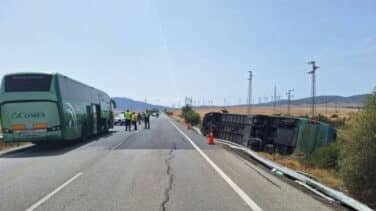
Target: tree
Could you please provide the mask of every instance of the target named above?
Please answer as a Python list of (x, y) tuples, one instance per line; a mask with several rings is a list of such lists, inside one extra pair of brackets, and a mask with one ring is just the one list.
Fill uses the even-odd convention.
[(185, 105), (187, 106), (182, 107), (182, 117), (184, 118), (185, 122), (190, 123), (193, 125), (195, 125), (199, 124), (201, 120), (200, 117), (199, 113), (195, 112), (190, 105)]
[(191, 106), (187, 104), (186, 106), (185, 104), (184, 108), (183, 106), (181, 110), (182, 110), (182, 115), (183, 115), (188, 112), (191, 111), (192, 111), (192, 107)]
[[(364, 110), (359, 113), (347, 131), (346, 134), (341, 151), (340, 170), (348, 190), (354, 195), (356, 195), (370, 203), (376, 203), (373, 199), (376, 199), (376, 89), (366, 100)], [(372, 206), (376, 206), (376, 204), (369, 204)]]

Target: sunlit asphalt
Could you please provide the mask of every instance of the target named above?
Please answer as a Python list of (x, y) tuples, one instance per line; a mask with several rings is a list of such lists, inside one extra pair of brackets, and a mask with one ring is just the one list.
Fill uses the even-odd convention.
[[(9, 153), (0, 156), (0, 211), (13, 210), (140, 210), (251, 210), (251, 207), (231, 183), (233, 183), (262, 210), (330, 210), (334, 208), (313, 196), (271, 174), (266, 170), (241, 157), (236, 153), (225, 149), (218, 145), (208, 146), (205, 138), (185, 128), (177, 122), (171, 123), (167, 116), (162, 115), (158, 118), (152, 118), (150, 130), (141, 130), (129, 132), (125, 132), (123, 127), (116, 127), (111, 133), (95, 138), (85, 143), (45, 146), (35, 146)], [(218, 169), (224, 173), (230, 181), (224, 179)], [(218, 167), (217, 171), (209, 162), (208, 159)], [(202, 150), (207, 160), (197, 149)], [(178, 129), (172, 125), (177, 124)]]

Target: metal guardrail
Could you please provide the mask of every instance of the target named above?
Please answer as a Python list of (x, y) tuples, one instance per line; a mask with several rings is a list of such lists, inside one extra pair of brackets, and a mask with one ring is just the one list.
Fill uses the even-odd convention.
[[(320, 183), (308, 177), (298, 173), (297, 172), (286, 167), (282, 166), (262, 157), (255, 152), (241, 145), (227, 141), (223, 140), (216, 140), (216, 141), (227, 145), (232, 148), (240, 150), (248, 154), (254, 159), (271, 169), (275, 173), (282, 175), (286, 175), (294, 179), (299, 184), (300, 184), (324, 198), (328, 199), (328, 197), (343, 204), (356, 210), (365, 211), (371, 211), (373, 210), (366, 205), (354, 199), (339, 191), (335, 190)], [(325, 194), (324, 196), (319, 193)], [(320, 191), (318, 193), (315, 191)]]

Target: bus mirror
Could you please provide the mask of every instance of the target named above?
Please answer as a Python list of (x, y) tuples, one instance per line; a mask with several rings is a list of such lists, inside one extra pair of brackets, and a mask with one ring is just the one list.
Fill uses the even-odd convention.
[(110, 101), (111, 103), (113, 108), (116, 109), (117, 107), (116, 103), (112, 98)]

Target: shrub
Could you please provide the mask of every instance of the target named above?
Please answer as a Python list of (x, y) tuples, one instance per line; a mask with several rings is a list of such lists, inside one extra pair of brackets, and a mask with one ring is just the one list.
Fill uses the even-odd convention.
[[(368, 202), (375, 203), (374, 199), (376, 199), (376, 120), (376, 90), (369, 96), (366, 101), (364, 110), (356, 117), (349, 128), (346, 132), (346, 138), (341, 149), (340, 171), (346, 186), (351, 193), (358, 196)], [(372, 205), (376, 207), (376, 204)]]
[(312, 167), (328, 169), (337, 169), (338, 166), (339, 154), (338, 142), (337, 142), (316, 149), (312, 154), (306, 154), (301, 157), (301, 162), (305, 165)]
[(183, 115), (187, 112), (192, 111), (192, 107), (189, 105), (184, 105), (186, 106), (182, 107), (181, 111), (182, 109), (182, 115)]
[(186, 106), (182, 107), (182, 112), (181, 117), (186, 121), (184, 122), (191, 123), (193, 125), (198, 125), (201, 121), (199, 113), (195, 112), (190, 105), (184, 105)]
[(333, 118), (335, 119), (339, 117), (338, 114), (333, 114), (332, 113), (331, 118)]
[(173, 112), (171, 111), (165, 111), (165, 112), (168, 116), (172, 116), (173, 114)]
[(332, 115), (332, 118), (333, 118), (334, 115), (338, 118), (336, 118), (332, 119), (329, 118), (321, 114), (319, 114), (313, 118), (315, 119), (315, 120), (323, 122), (333, 126), (337, 128), (337, 127), (341, 127), (345, 125), (346, 121), (346, 119), (345, 117), (341, 118), (337, 117), (339, 116), (335, 114)]
[(192, 110), (191, 110), (189, 111), (188, 111), (184, 113), (183, 112), (183, 117), (185, 121), (191, 123), (193, 125), (198, 125), (201, 121), (199, 113), (196, 112)]
[(299, 116), (299, 117), (308, 119), (310, 117), (308, 116), (310, 115), (307, 114), (303, 115)]

